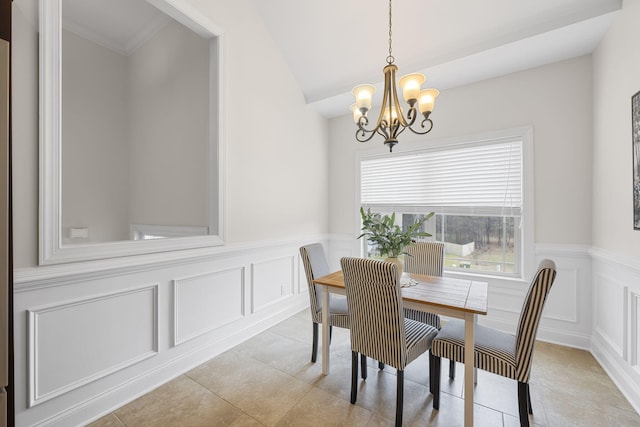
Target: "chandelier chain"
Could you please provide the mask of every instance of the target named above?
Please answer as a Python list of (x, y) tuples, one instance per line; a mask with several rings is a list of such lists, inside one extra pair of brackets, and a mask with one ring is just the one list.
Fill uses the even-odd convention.
[(392, 0), (389, 0), (389, 54), (387, 58), (387, 63), (389, 64), (393, 64), (394, 60), (394, 58), (392, 54)]

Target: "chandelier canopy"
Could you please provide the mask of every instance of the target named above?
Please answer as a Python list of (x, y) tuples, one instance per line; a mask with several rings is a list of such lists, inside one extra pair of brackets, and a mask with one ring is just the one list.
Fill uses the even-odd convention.
[[(366, 129), (370, 122), (367, 113), (371, 109), (373, 95), (376, 89), (373, 85), (367, 84), (357, 86), (351, 91), (355, 97), (355, 103), (351, 107), (353, 114), (354, 120), (358, 127), (356, 131), (356, 139), (361, 142), (366, 142), (372, 139), (376, 133), (384, 137), (384, 144), (389, 146), (390, 153), (398, 141), (397, 137), (408, 128), (414, 133), (422, 135), (430, 132), (433, 127), (433, 122), (429, 117), (434, 108), (435, 100), (439, 93), (437, 89), (420, 89), (425, 80), (425, 75), (418, 73), (414, 73), (403, 76), (399, 81), (403, 96), (409, 107), (406, 118), (398, 99), (396, 84), (396, 73), (398, 68), (394, 63), (394, 58), (392, 54), (392, 1), (389, 0), (389, 54), (387, 58), (387, 65), (383, 68), (384, 78), (384, 90), (381, 111), (374, 129)], [(417, 130), (413, 128), (417, 118), (418, 109), (423, 118)]]

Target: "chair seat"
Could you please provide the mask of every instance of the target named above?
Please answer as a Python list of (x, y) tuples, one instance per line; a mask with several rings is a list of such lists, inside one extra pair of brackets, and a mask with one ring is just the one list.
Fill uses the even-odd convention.
[(331, 314), (341, 314), (348, 315), (348, 309), (347, 300), (345, 296), (340, 296), (332, 295), (330, 299), (329, 310)]
[(405, 318), (404, 317), (405, 336), (407, 347), (407, 358), (406, 365), (430, 349), (434, 338), (438, 335), (438, 330), (433, 326), (420, 322)]
[[(516, 340), (515, 336), (476, 324), (475, 331), (475, 340), (474, 363), (477, 368), (516, 380)], [(464, 363), (464, 344), (465, 328), (464, 321), (457, 319), (452, 319), (445, 324), (432, 344), (432, 354), (437, 357), (442, 357)]]
[[(330, 300), (329, 319), (329, 325), (343, 328), (348, 329), (350, 328), (350, 322), (348, 312), (347, 299), (343, 296), (336, 296), (332, 295)], [(320, 308), (317, 312), (318, 323), (321, 323), (322, 314), (322, 310)]]

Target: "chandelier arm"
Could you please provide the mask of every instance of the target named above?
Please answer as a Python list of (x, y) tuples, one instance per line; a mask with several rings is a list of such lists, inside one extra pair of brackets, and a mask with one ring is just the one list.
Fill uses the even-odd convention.
[[(423, 135), (429, 133), (432, 129), (433, 127), (433, 123), (431, 119), (426, 119), (421, 122), (421, 127), (426, 129), (425, 131), (421, 131), (413, 129), (413, 127), (408, 127), (412, 132), (419, 135)], [(428, 128), (426, 128), (425, 123), (428, 123)]]
[(396, 111), (396, 115), (399, 125), (403, 127), (407, 126), (407, 122), (402, 112), (401, 105), (398, 98), (396, 83), (396, 73), (397, 67), (393, 67), (393, 68), (389, 70), (389, 88), (391, 100), (390, 101), (390, 112), (394, 108)]
[[(372, 129), (366, 129), (365, 126), (367, 126), (369, 122), (367, 116), (361, 116), (358, 122), (358, 128), (356, 131), (356, 140), (360, 142), (367, 142), (371, 140), (376, 134), (380, 134), (386, 137), (385, 130), (386, 126), (384, 122), (378, 125)], [(369, 135), (367, 138), (367, 133)]]
[(385, 139), (386, 140), (390, 138), (389, 133), (386, 126), (382, 126), (376, 129), (376, 130), (379, 135), (384, 137)]
[(414, 123), (417, 116), (417, 109), (414, 107), (410, 107), (409, 111), (408, 112), (406, 122), (406, 126), (411, 127)]
[[(371, 140), (376, 134), (375, 130), (368, 131), (364, 129), (360, 129), (356, 130), (356, 140), (359, 142), (367, 142)], [(371, 134), (367, 137), (365, 137), (367, 133)]]

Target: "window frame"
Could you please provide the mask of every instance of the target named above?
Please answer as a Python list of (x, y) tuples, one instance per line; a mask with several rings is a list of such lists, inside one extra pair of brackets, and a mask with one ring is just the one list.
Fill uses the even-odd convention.
[[(493, 276), (508, 280), (523, 280), (531, 275), (535, 267), (534, 228), (533, 142), (533, 130), (532, 126), (528, 126), (483, 133), (479, 133), (425, 142), (398, 144), (392, 154), (379, 148), (358, 150), (355, 157), (356, 205), (356, 211), (361, 208), (361, 165), (363, 161), (391, 156), (405, 156), (413, 153), (418, 154), (427, 152), (454, 149), (483, 144), (504, 143), (522, 141), (522, 197), (520, 242), (516, 245), (515, 252), (518, 268), (516, 274), (492, 273), (485, 273), (481, 271), (463, 272), (461, 268), (451, 269), (445, 269), (446, 275), (467, 277), (474, 276), (485, 278)], [(397, 212), (412, 213), (412, 208), (415, 213), (425, 212), (424, 208), (397, 206), (384, 206), (383, 209), (391, 209)], [(361, 219), (358, 211), (356, 217), (355, 229), (360, 235)], [(361, 256), (366, 256), (366, 243), (363, 238), (360, 248)], [(453, 214), (458, 212), (439, 212), (435, 209), (426, 208), (440, 213)], [(367, 205), (375, 210), (381, 206)], [(483, 211), (477, 214), (484, 215)]]

